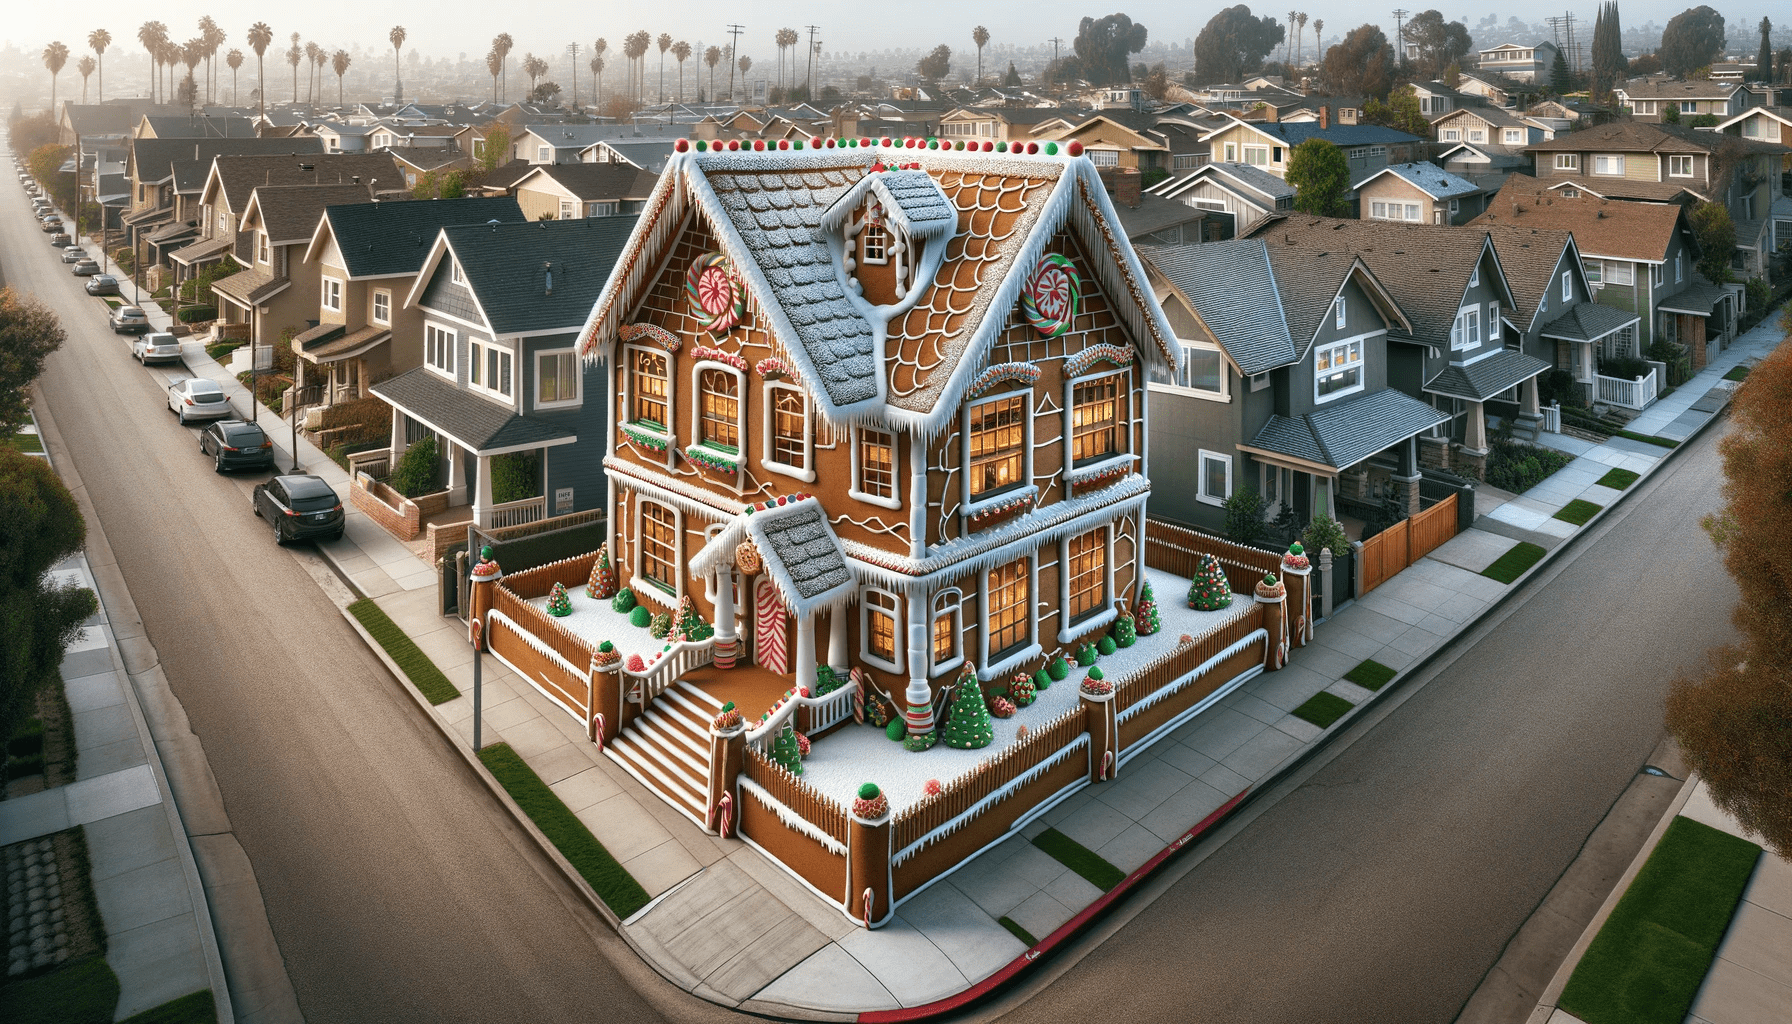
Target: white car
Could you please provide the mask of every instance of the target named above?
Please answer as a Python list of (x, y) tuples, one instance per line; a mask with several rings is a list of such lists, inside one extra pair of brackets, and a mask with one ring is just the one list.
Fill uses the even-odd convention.
[(216, 381), (205, 378), (190, 378), (170, 386), (168, 390), (168, 406), (183, 425), (191, 421), (224, 419), (233, 415), (230, 405), (221, 387)]
[(145, 365), (151, 362), (181, 361), (181, 343), (174, 335), (164, 332), (151, 332), (140, 335), (132, 341), (132, 355)]

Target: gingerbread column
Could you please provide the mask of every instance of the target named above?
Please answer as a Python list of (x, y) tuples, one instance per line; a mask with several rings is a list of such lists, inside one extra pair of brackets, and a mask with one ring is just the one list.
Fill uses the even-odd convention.
[(891, 848), (891, 824), (893, 817), (887, 798), (875, 784), (867, 783), (860, 787), (849, 814), (848, 831), (848, 881), (845, 905), (851, 915), (867, 929), (880, 925), (892, 911)]
[(1287, 588), (1273, 573), (1267, 575), (1255, 587), (1255, 600), (1264, 606), (1264, 627), (1269, 634), (1264, 663), (1264, 671), (1277, 671), (1286, 664), (1288, 645), (1288, 626), (1286, 608)]
[[(469, 621), (480, 623), (482, 633), (489, 633), (488, 615), (494, 603), (496, 585), (502, 574), (500, 567), (492, 558), (492, 550), (488, 545), (481, 548), (479, 561), (474, 565), (470, 573), (471, 589)], [(489, 650), (489, 639), (482, 635), (477, 645), (482, 650)]]
[(713, 665), (719, 669), (731, 669), (735, 666), (738, 650), (736, 616), (734, 602), (734, 570), (732, 566), (725, 564), (716, 569), (715, 636), (713, 647)]
[(734, 833), (736, 820), (733, 806), (738, 778), (743, 766), (746, 730), (743, 717), (733, 702), (727, 702), (712, 723), (710, 731), (710, 769), (706, 807), (706, 831), (725, 838)]
[(1114, 778), (1118, 771), (1119, 743), (1117, 719), (1114, 703), (1115, 692), (1112, 685), (1102, 678), (1099, 667), (1092, 667), (1089, 674), (1079, 686), (1079, 698), (1084, 707), (1086, 728), (1090, 737), (1090, 779), (1094, 782), (1101, 782)]
[(1293, 647), (1304, 647), (1312, 638), (1313, 630), (1311, 622), (1312, 596), (1312, 563), (1299, 542), (1294, 542), (1284, 556), (1281, 565), (1283, 578), (1288, 594), (1288, 613), (1292, 620), (1289, 632)]
[(593, 657), (590, 668), (590, 697), (588, 705), (588, 738), (601, 748), (617, 737), (623, 722), (623, 703), (619, 669), (621, 665), (621, 656), (610, 641), (603, 641)]

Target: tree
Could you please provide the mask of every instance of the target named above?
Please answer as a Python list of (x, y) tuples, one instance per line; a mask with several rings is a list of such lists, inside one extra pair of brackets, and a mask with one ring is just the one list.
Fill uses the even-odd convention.
[(112, 38), (109, 32), (103, 28), (91, 31), (87, 38), (88, 44), (95, 54), (98, 62), (98, 78), (97, 89), (99, 102), (104, 102), (103, 73), (103, 56), (105, 51), (111, 44)]
[(272, 29), (264, 22), (256, 22), (248, 31), (247, 40), (258, 59), (258, 87), (260, 112), (265, 120), (265, 88), (264, 55), (272, 40)]
[(1315, 137), (1304, 141), (1292, 148), (1285, 176), (1286, 182), (1296, 188), (1295, 208), (1302, 212), (1322, 216), (1342, 217), (1348, 214), (1349, 206), (1347, 196), (1351, 186), (1349, 165), (1343, 150), (1328, 140)]
[(305, 44), (305, 55), (308, 66), (308, 103), (314, 104), (318, 102), (319, 83), (316, 71), (321, 63), (322, 49), (314, 40)]
[(1757, 60), (1757, 67), (1754, 77), (1757, 82), (1773, 82), (1773, 54), (1770, 37), (1772, 28), (1771, 20), (1764, 16), (1761, 20), (1758, 27), (1760, 38)]
[(667, 51), (672, 47), (674, 41), (672, 36), (667, 33), (661, 33), (655, 40), (660, 56), (659, 81), (658, 85), (659, 103), (664, 104), (664, 62)]
[(95, 70), (97, 66), (94, 56), (89, 55), (83, 55), (77, 64), (77, 70), (82, 78), (82, 96), (83, 106), (87, 101), (87, 94), (88, 80)]
[(339, 81), (339, 90), (338, 105), (343, 106), (343, 97), (342, 93), (343, 79), (352, 62), (352, 58), (346, 51), (339, 49), (331, 56), (331, 66)]
[(502, 79), (501, 99), (507, 99), (507, 59), (514, 46), (514, 42), (509, 33), (501, 33), (493, 38), (492, 48), (498, 55)]
[(303, 58), (303, 51), (299, 43), (300, 35), (296, 32), (291, 35), (291, 44), (286, 54), (286, 60), (292, 68), (292, 102), (297, 103), (297, 93), (296, 78), (298, 67)]
[(689, 42), (681, 40), (672, 45), (672, 53), (677, 64), (678, 74), (678, 103), (683, 104), (683, 64), (692, 56), (693, 48)]
[(1125, 14), (1117, 13), (1099, 19), (1083, 17), (1072, 49), (1081, 63), (1083, 77), (1096, 86), (1130, 81), (1128, 54), (1140, 52), (1147, 43), (1147, 30), (1144, 25), (1135, 23)]
[[(8, 639), (0, 648), (0, 732), (10, 736), (30, 712), (37, 693), (55, 673), (66, 646), (78, 635), (82, 621), (99, 610), (93, 592), (70, 583), (59, 585), (49, 579), (50, 569), (80, 549), (85, 535), (84, 522), (74, 499), (46, 461), (0, 446), (0, 521), (8, 525), (0, 535), (0, 634)], [(0, 293), (0, 340), (11, 332), (6, 322), (20, 304), (9, 289)], [(53, 324), (55, 315), (37, 307)]]
[(1309, 18), (1308, 13), (1300, 12), (1295, 14), (1293, 19), (1297, 26), (1295, 38), (1295, 50), (1294, 65), (1297, 67), (1301, 65), (1304, 47), (1304, 30)]
[(1150, 583), (1148, 579), (1143, 582), (1139, 598), (1134, 609), (1134, 616), (1138, 635), (1151, 635), (1156, 633), (1161, 626), (1160, 612)]
[(1736, 244), (1736, 230), (1725, 204), (1714, 202), (1702, 202), (1695, 206), (1689, 214), (1689, 220), (1700, 250), (1695, 266), (1713, 284), (1724, 285), (1730, 278), (1731, 263)]
[(1653, 53), (1645, 53), (1628, 60), (1628, 73), (1633, 76), (1645, 76), (1658, 74), (1662, 73), (1662, 63), (1659, 54)]
[(1732, 402), (1730, 431), (1720, 443), (1725, 475), (1723, 509), (1703, 521), (1741, 592), (1731, 618), (1742, 637), (1738, 647), (1715, 650), (1704, 674), (1676, 679), (1667, 698), (1666, 723), (1717, 803), (1782, 857), (1792, 855), (1792, 670), (1784, 656), (1792, 637), (1792, 551), (1783, 541), (1792, 524), (1792, 505), (1785, 497), (1792, 475), (1792, 350), (1782, 346), (1757, 365)]
[(44, 65), (50, 72), (52, 76), (52, 95), (50, 109), (53, 117), (56, 116), (56, 88), (57, 76), (66, 64), (69, 54), (68, 46), (58, 41), (47, 45), (42, 52), (42, 60)]
[(67, 337), (55, 313), (34, 299), (6, 288), (0, 290), (0, 436), (10, 437), (29, 420), (29, 389), (41, 374), (48, 355), (60, 348)]
[(916, 72), (925, 81), (936, 82), (946, 77), (950, 73), (951, 51), (949, 46), (942, 43), (935, 47), (931, 52), (916, 63)]
[(550, 80), (543, 80), (531, 88), (529, 96), (530, 101), (537, 104), (548, 106), (552, 106), (556, 104), (562, 91), (558, 84)]
[(1188, 607), (1203, 611), (1215, 611), (1228, 607), (1232, 600), (1232, 592), (1223, 568), (1214, 555), (1204, 553), (1193, 577), (1187, 599)]
[(1005, 88), (1018, 88), (1023, 86), (1023, 82), (1012, 60), (1009, 64), (1007, 73), (1002, 81)]
[(1420, 73), (1431, 79), (1441, 75), (1446, 67), (1461, 60), (1472, 51), (1473, 43), (1466, 26), (1459, 22), (1447, 21), (1439, 11), (1432, 9), (1415, 14), (1405, 27), (1405, 38), (1419, 46)]
[(1220, 11), (1209, 20), (1196, 37), (1194, 44), (1196, 83), (1201, 84), (1236, 81), (1260, 68), (1264, 57), (1283, 41), (1285, 30), (1272, 16), (1254, 17), (1248, 6), (1241, 4)]
[(1162, 61), (1150, 67), (1143, 77), (1142, 87), (1144, 92), (1153, 99), (1161, 101), (1166, 98), (1169, 87), (1168, 75), (1166, 67)]
[(794, 47), (799, 41), (799, 36), (793, 28), (784, 27), (777, 30), (774, 35), (774, 42), (777, 49), (779, 74), (779, 84), (781, 88), (788, 88), (784, 72), (786, 55), (786, 50)]
[(1394, 52), (1386, 37), (1377, 26), (1366, 24), (1353, 30), (1327, 51), (1321, 69), (1321, 79), (1334, 94), (1347, 96), (1385, 97), (1393, 84)]
[(204, 15), (199, 21), (200, 37), (203, 43), (207, 67), (206, 89), (208, 101), (215, 100), (215, 90), (214, 79), (216, 54), (223, 43), (227, 41), (227, 35), (213, 18)]
[(791, 774), (800, 776), (803, 772), (800, 748), (793, 725), (787, 721), (775, 737), (772, 745), (771, 758), (780, 767)]
[(238, 83), (237, 74), (245, 59), (244, 55), (241, 50), (233, 48), (227, 54), (225, 59), (228, 67), (232, 70), (233, 80), (232, 105), (236, 105), (238, 98)]
[(715, 68), (720, 62), (722, 55), (720, 47), (712, 45), (706, 48), (703, 57), (703, 62), (710, 69), (709, 94), (709, 101), (714, 103), (715, 85)]
[(1710, 65), (1718, 53), (1723, 49), (1725, 37), (1725, 20), (1722, 15), (1709, 6), (1701, 6), (1683, 11), (1671, 19), (1663, 31), (1659, 51), (1666, 74), (1683, 77), (1693, 70)]
[(1313, 24), (1315, 29), (1316, 49), (1316, 53), (1315, 66), (1322, 65), (1324, 56), (1322, 31), (1324, 23), (1323, 19), (1314, 19)]
[(976, 84), (979, 88), (983, 80), (983, 51), (990, 39), (990, 34), (986, 27), (979, 25), (973, 29), (972, 36), (973, 42), (977, 51), (977, 61)]
[(944, 729), (940, 733), (940, 742), (957, 749), (976, 749), (988, 746), (993, 740), (993, 731), (987, 706), (974, 672), (968, 668), (954, 681), (955, 692)]
[(198, 106), (200, 99), (199, 89), (195, 78), (195, 70), (204, 58), (204, 43), (202, 39), (194, 38), (187, 41), (181, 48), (181, 63), (185, 64), (188, 70), (182, 85), (183, 94), (179, 98), (182, 103), (190, 108)]
[(405, 27), (401, 25), (396, 25), (389, 30), (388, 39), (394, 49), (395, 69), (395, 81), (394, 104), (401, 102), (403, 93), (402, 80), (402, 68), (400, 62), (400, 51), (408, 36)]
[(1600, 8), (1596, 19), (1591, 50), (1592, 91), (1595, 101), (1600, 101), (1625, 74), (1626, 62), (1622, 52), (1622, 39), (1616, 0), (1608, 0)]
[(1563, 96), (1573, 91), (1574, 86), (1573, 77), (1563, 53), (1559, 49), (1555, 55), (1551, 71), (1550, 83), (1552, 92), (1558, 96)]
[(1390, 92), (1386, 101), (1372, 100), (1364, 105), (1363, 114), (1365, 120), (1424, 138), (1430, 135), (1429, 122), (1421, 112), (1416, 92), (1411, 85), (1405, 85)]
[(142, 24), (137, 33), (137, 39), (149, 54), (152, 62), (152, 74), (150, 86), (150, 99), (153, 104), (156, 100), (157, 86), (159, 82), (159, 74), (155, 73), (158, 67), (163, 46), (167, 39), (167, 26), (159, 21), (150, 21)]

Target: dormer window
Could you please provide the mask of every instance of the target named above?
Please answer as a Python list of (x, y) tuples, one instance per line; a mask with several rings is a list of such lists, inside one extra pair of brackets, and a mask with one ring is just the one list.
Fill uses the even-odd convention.
[(899, 225), (891, 221), (875, 195), (867, 195), (855, 216), (850, 217), (845, 224), (845, 269), (860, 294), (873, 305), (888, 305), (900, 302), (915, 285), (915, 274), (920, 252)]
[(860, 233), (859, 238), (860, 261), (869, 264), (882, 265), (888, 262), (889, 231), (882, 223), (868, 222)]

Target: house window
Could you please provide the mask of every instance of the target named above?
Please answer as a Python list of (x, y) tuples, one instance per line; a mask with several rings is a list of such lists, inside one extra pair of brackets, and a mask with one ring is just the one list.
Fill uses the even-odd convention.
[(1620, 176), (1625, 175), (1625, 157), (1621, 154), (1600, 154), (1594, 156), (1593, 173), (1597, 175)]
[(326, 277), (321, 280), (323, 293), (322, 304), (325, 309), (340, 312), (342, 308), (342, 281), (332, 278)]
[(546, 163), (551, 161), (552, 157), (552, 151), (550, 146), (544, 145), (537, 147), (536, 158), (536, 163)]
[(1634, 266), (1631, 262), (1615, 261), (1604, 265), (1605, 275), (1605, 283), (1616, 285), (1632, 285), (1634, 281)]
[(653, 585), (669, 594), (677, 594), (678, 540), (677, 512), (669, 507), (646, 499), (641, 499), (640, 563), (640, 576)]
[(897, 642), (898, 600), (895, 595), (880, 589), (867, 587), (862, 589), (860, 597), (862, 650), (862, 657), (892, 671), (900, 671)]
[(668, 356), (664, 353), (638, 348), (630, 349), (630, 402), (629, 419), (634, 422), (647, 425), (662, 432), (669, 432), (670, 410)]
[(1269, 146), (1254, 146), (1246, 145), (1244, 149), (1244, 162), (1249, 165), (1264, 166), (1269, 163)]
[(1468, 138), (1470, 142), (1480, 143), (1485, 141), (1485, 130), (1475, 129), (1469, 131)]
[(935, 673), (954, 667), (962, 658), (960, 643), (963, 630), (962, 619), (962, 593), (954, 587), (941, 592), (934, 597), (932, 615), (932, 648), (933, 668)]
[(1583, 270), (1590, 287), (1599, 287), (1602, 283), (1603, 264), (1597, 260), (1583, 260)]
[(858, 428), (854, 455), (856, 466), (856, 496), (890, 502), (897, 498), (895, 442), (892, 433), (871, 428)]
[(1651, 115), (1657, 113), (1656, 108), (1656, 101), (1650, 100), (1639, 100), (1636, 104), (1636, 113), (1639, 114)]
[(1749, 118), (1742, 123), (1742, 134), (1746, 137), (1758, 137), (1760, 134), (1759, 118)]
[(1684, 277), (1684, 267), (1685, 257), (1684, 252), (1676, 253), (1675, 264), (1675, 284), (1683, 283)]
[(1578, 171), (1579, 167), (1578, 154), (1572, 153), (1556, 153), (1554, 159), (1554, 170)]
[(1237, 162), (1237, 144), (1232, 142), (1228, 142), (1224, 144), (1224, 156), (1225, 162)]
[(1362, 344), (1360, 340), (1350, 340), (1316, 348), (1315, 360), (1316, 374), (1316, 399), (1360, 390), (1362, 386)]
[(469, 345), (470, 351), (468, 378), (470, 385), (506, 397), (512, 395), (512, 352), (482, 343), (473, 343)]
[(1101, 527), (1072, 538), (1068, 545), (1068, 586), (1066, 610), (1067, 621), (1073, 623), (1084, 619), (1106, 607), (1107, 559), (1107, 527)]
[(570, 350), (538, 352), (536, 358), (536, 388), (535, 405), (539, 407), (572, 404), (580, 402), (580, 378), (576, 354)]
[(1116, 150), (1094, 149), (1089, 149), (1084, 152), (1095, 166), (1117, 167), (1119, 163), (1119, 154)]
[(1342, 330), (1346, 328), (1347, 316), (1347, 304), (1344, 296), (1336, 296), (1334, 300), (1333, 308), (1335, 329)]
[(1199, 449), (1198, 456), (1199, 487), (1197, 497), (1200, 502), (1215, 505), (1222, 505), (1231, 496), (1233, 461), (1231, 456)]
[(1521, 130), (1510, 129), (1506, 129), (1503, 134), (1503, 141), (1507, 144), (1517, 144), (1523, 142), (1523, 134)]
[(485, 143), (483, 139), (474, 139), (472, 145), (472, 155), (477, 158), (483, 156)]
[(772, 470), (794, 476), (807, 476), (810, 470), (809, 457), (810, 440), (807, 425), (807, 401), (805, 393), (796, 387), (775, 383), (768, 386), (769, 398), (767, 405), (768, 427), (766, 439), (766, 465)]
[(455, 333), (433, 325), (425, 325), (426, 362), (432, 367), (450, 375), (454, 374), (454, 351)]
[(271, 264), (271, 250), (269, 240), (266, 234), (258, 232), (256, 236), (256, 242), (257, 262), (263, 264)]
[(1498, 302), (1489, 302), (1487, 312), (1487, 336), (1489, 342), (1499, 342), (1501, 337), (1501, 331), (1500, 308)]
[(699, 372), (700, 416), (698, 436), (700, 443), (732, 452), (738, 452), (741, 446), (740, 425), (740, 376), (733, 371), (719, 368), (704, 368)]
[(1697, 107), (1697, 101), (1685, 100), (1687, 101), (1680, 101), (1680, 112), (1684, 114), (1695, 114), (1698, 112)]
[(373, 292), (371, 318), (374, 323), (382, 325), (390, 325), (391, 294), (389, 290), (380, 289)]
[(1475, 348), (1480, 342), (1480, 313), (1478, 309), (1464, 309), (1459, 311), (1452, 326), (1450, 339), (1452, 350), (1463, 350)]
[(1118, 411), (1120, 374), (1109, 375), (1074, 385), (1072, 423), (1072, 464), (1107, 457), (1119, 451), (1119, 424)]
[(1572, 301), (1572, 279), (1571, 272), (1564, 271), (1561, 276), (1561, 298), (1564, 303)]
[(1469, 288), (1477, 287), (1479, 283), (1479, 266), (1478, 263), (1471, 268), (1471, 275), (1468, 284)]
[(561, 199), (559, 206), (558, 220), (567, 220), (574, 219), (574, 201), (567, 199)]
[(1655, 264), (1651, 266), (1651, 285), (1655, 287), (1659, 287), (1664, 284), (1665, 278), (1665, 267), (1661, 264)]
[(1446, 129), (1441, 132), (1441, 141), (1449, 142), (1460, 141), (1461, 135), (1460, 131), (1456, 129)]
[(465, 286), (467, 282), (464, 272), (457, 259), (450, 257), (450, 275), (451, 283), (458, 285)]
[(1184, 340), (1180, 344), (1183, 357), (1178, 372), (1178, 384), (1183, 387), (1218, 395), (1225, 395), (1225, 378), (1224, 357), (1217, 347)]
[(1025, 645), (1029, 640), (1029, 619), (1031, 579), (1029, 559), (1025, 557), (990, 570), (987, 581), (988, 595), (988, 663), (994, 663)]
[(860, 259), (863, 263), (881, 265), (887, 263), (888, 255), (888, 231), (881, 221), (866, 221), (858, 236)]
[(1669, 155), (1669, 175), (1675, 177), (1693, 177), (1693, 157), (1689, 155)]
[(969, 415), (970, 458), (968, 475), (972, 497), (994, 493), (1023, 483), (1026, 406), (1027, 395), (1011, 395), (971, 407)]

